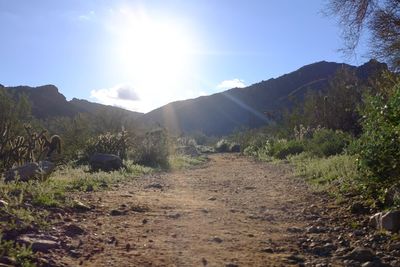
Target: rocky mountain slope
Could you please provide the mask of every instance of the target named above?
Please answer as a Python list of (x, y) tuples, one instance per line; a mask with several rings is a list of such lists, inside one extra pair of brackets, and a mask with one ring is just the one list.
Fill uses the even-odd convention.
[(237, 128), (246, 127), (252, 128), (261, 126), (269, 123), (271, 114), (275, 114), (292, 105), (291, 99), (296, 98), (301, 100), (308, 90), (322, 90), (326, 88), (329, 82), (338, 70), (342, 68), (354, 70), (360, 81), (364, 81), (378, 70), (387, 69), (387, 65), (372, 60), (361, 66), (357, 67), (349, 65), (323, 61), (305, 66), (293, 72), (274, 79), (260, 82), (244, 88), (234, 88), (224, 92), (188, 100), (180, 101), (171, 103), (150, 112), (140, 117), (139, 121), (144, 124), (151, 125), (161, 125), (166, 127), (171, 131), (176, 133), (200, 131), (208, 135), (221, 135), (228, 134)]
[(75, 98), (71, 101), (67, 101), (64, 95), (60, 93), (57, 87), (53, 85), (43, 85), (45, 86), (33, 87), (26, 86), (8, 87), (3, 87), (12, 95), (16, 98), (20, 95), (25, 94), (31, 102), (32, 108), (32, 115), (37, 118), (42, 119), (61, 116), (64, 117), (72, 117), (80, 113), (84, 113), (95, 114), (102, 110), (113, 111), (118, 111), (130, 116), (134, 119), (142, 115), (142, 113), (134, 112), (112, 106), (108, 106), (96, 103), (93, 103), (86, 100), (80, 100)]

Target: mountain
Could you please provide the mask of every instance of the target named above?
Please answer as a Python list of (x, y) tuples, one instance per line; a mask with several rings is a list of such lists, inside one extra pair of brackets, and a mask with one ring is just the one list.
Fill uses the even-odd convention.
[(354, 71), (360, 80), (366, 80), (375, 73), (387, 68), (386, 64), (380, 63), (374, 59), (361, 66), (357, 67), (345, 64), (323, 61), (304, 66), (295, 71), (277, 78), (260, 82), (244, 88), (234, 88), (224, 92), (198, 98), (170, 103), (141, 116), (138, 120), (141, 124), (150, 125), (161, 125), (175, 133), (188, 133), (200, 131), (208, 135), (221, 135), (228, 134), (238, 128), (245, 127), (255, 128), (270, 123), (268, 116), (291, 106), (293, 98), (302, 99), (308, 90), (320, 90), (325, 89), (338, 70), (344, 68)]
[(61, 116), (64, 117), (72, 117), (80, 113), (84, 113), (95, 114), (102, 110), (117, 112), (128, 115), (135, 119), (144, 114), (130, 111), (121, 108), (94, 103), (84, 100), (74, 99), (70, 101), (67, 101), (64, 95), (59, 92), (57, 87), (53, 85), (43, 85), (45, 86), (34, 87), (24, 86), (8, 87), (4, 87), (15, 99), (20, 95), (25, 94), (31, 102), (32, 108), (32, 115), (37, 118), (42, 119)]

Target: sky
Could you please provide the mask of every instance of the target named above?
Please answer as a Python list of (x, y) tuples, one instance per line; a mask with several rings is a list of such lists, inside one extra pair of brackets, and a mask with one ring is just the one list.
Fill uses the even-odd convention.
[(77, 98), (125, 108), (134, 111), (147, 112), (170, 102), (212, 94), (236, 87), (243, 87), (291, 72), (305, 65), (324, 60), (360, 65), (369, 59), (364, 56), (366, 49), (361, 46), (357, 51), (357, 57), (346, 58), (338, 51), (342, 46), (339, 27), (335, 18), (322, 15), (327, 1), (320, 0), (117, 0), (0, 0), (0, 84), (11, 86), (24, 85), (35, 86), (54, 84), (67, 99)]

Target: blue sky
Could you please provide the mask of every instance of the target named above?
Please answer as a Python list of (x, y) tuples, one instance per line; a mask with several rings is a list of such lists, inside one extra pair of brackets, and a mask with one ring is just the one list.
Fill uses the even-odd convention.
[(337, 50), (341, 47), (340, 30), (334, 19), (321, 14), (326, 4), (324, 0), (170, 0), (125, 1), (101, 0), (0, 0), (0, 84), (37, 86), (45, 84), (55, 84), (68, 100), (74, 97), (139, 111), (146, 112), (169, 102), (219, 92), (235, 86), (240, 87), (291, 72), (304, 65), (323, 60), (349, 63), (358, 65), (366, 61), (364, 48), (359, 49), (357, 58), (345, 59)]

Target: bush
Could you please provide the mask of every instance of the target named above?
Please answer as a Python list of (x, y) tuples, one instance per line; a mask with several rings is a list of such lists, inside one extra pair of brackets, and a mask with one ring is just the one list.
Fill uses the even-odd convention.
[(400, 82), (398, 82), (391, 91), (393, 92), (391, 96), (387, 97), (380, 95), (367, 98), (366, 105), (362, 112), (363, 118), (362, 123), (363, 133), (355, 145), (355, 150), (358, 157), (358, 165), (360, 170), (367, 179), (364, 180), (368, 187), (374, 191), (384, 190), (392, 184), (399, 183), (400, 173)]
[(348, 134), (341, 131), (336, 131), (328, 129), (320, 129), (315, 131), (312, 138), (308, 142), (307, 146), (307, 150), (313, 154), (320, 157), (324, 156), (326, 157), (334, 155), (341, 154), (344, 150), (349, 144), (351, 140), (351, 136)]
[(114, 154), (125, 160), (127, 159), (127, 150), (129, 145), (129, 141), (128, 136), (126, 131), (122, 131), (122, 132), (114, 134), (110, 133), (103, 134), (89, 140), (84, 150), (83, 157), (81, 161), (86, 163), (93, 154), (98, 153)]
[(217, 152), (222, 153), (226, 152), (230, 152), (230, 144), (226, 139), (222, 139), (217, 143), (215, 148)]
[(170, 154), (170, 150), (169, 141), (168, 135), (165, 129), (158, 129), (146, 133), (143, 139), (138, 145), (136, 149), (133, 153), (133, 159), (135, 163), (146, 166), (154, 167), (169, 168), (169, 163), (168, 159)]
[(271, 156), (273, 156), (279, 159), (284, 159), (288, 157), (286, 156), (299, 154), (304, 151), (304, 146), (303, 142), (295, 140), (291, 140), (287, 141), (283, 140), (278, 142), (273, 143), (271, 150)]

